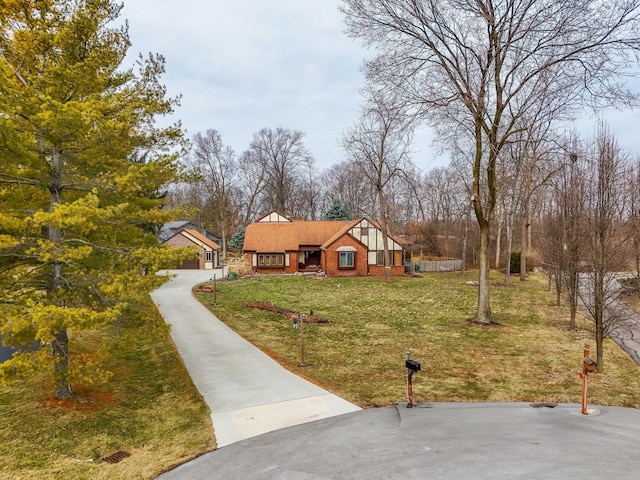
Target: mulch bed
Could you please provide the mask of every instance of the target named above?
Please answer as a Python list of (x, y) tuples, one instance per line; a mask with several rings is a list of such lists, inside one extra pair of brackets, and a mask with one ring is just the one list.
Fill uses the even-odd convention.
[[(247, 304), (248, 307), (250, 307), (272, 312), (277, 313), (281, 315), (290, 320), (294, 317), (298, 317), (301, 312), (293, 311), (287, 309), (281, 308), (267, 302), (252, 302)], [(331, 323), (331, 321), (311, 314), (306, 314), (303, 318), (305, 323)]]
[(214, 287), (212, 286), (203, 286), (201, 285), (194, 288), (194, 292), (200, 293), (204, 292), (206, 293), (210, 293), (214, 291)]

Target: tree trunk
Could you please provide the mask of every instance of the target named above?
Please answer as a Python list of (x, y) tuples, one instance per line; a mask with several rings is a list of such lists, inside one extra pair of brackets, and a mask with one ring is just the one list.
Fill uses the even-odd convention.
[(598, 372), (603, 374), (603, 345), (605, 336), (604, 331), (604, 282), (605, 280), (602, 272), (597, 271), (593, 273), (594, 279), (594, 310), (595, 332)]
[(571, 279), (570, 277), (571, 286), (568, 290), (569, 295), (570, 311), (570, 319), (569, 326), (570, 330), (576, 330), (577, 328), (576, 317), (577, 315), (578, 297), (580, 285), (579, 273), (575, 271), (570, 271)]
[(388, 236), (387, 234), (388, 230), (388, 226), (386, 214), (386, 203), (383, 190), (381, 185), (378, 185), (377, 189), (380, 203), (381, 223), (382, 230), (383, 244), (383, 263), (385, 271), (385, 279), (390, 282), (391, 278), (391, 269), (389, 263), (389, 259)]
[(466, 273), (466, 265), (467, 251), (468, 239), (469, 225), (468, 227), (469, 219), (469, 211), (467, 211), (465, 216), (464, 223), (464, 232), (463, 236), (462, 253), (461, 274), (463, 277)]
[(640, 243), (637, 237), (639, 228), (636, 228), (635, 231), (636, 232), (634, 237), (635, 255), (635, 269), (636, 277), (640, 279)]
[[(69, 398), (74, 396), (68, 381), (69, 366), (68, 362), (69, 358), (68, 337), (66, 329), (52, 332), (54, 337), (52, 348), (55, 388), (54, 392), (55, 398)], [(62, 203), (61, 187), (62, 169), (62, 153), (59, 147), (54, 145), (52, 149), (52, 170), (50, 176), (49, 197), (50, 203), (49, 209), (52, 213), (58, 205)], [(64, 284), (63, 271), (63, 264), (59, 262), (54, 262), (51, 267), (51, 278), (47, 290), (54, 297)], [(47, 239), (56, 245), (63, 241), (63, 231), (60, 227), (50, 226), (47, 232)]]
[(69, 351), (67, 330), (62, 331), (54, 334), (54, 339), (52, 343), (52, 350), (54, 366), (54, 372), (55, 388), (54, 392), (55, 398), (70, 398), (74, 396), (72, 389), (68, 381), (68, 375), (69, 367), (68, 363), (69, 359)]
[(222, 258), (223, 262), (226, 262), (227, 256), (228, 245), (227, 234), (227, 230), (226, 223), (224, 220), (222, 223), (221, 235), (222, 239)]
[(528, 191), (525, 197), (524, 211), (522, 216), (521, 235), (521, 243), (520, 276), (520, 281), (525, 281), (527, 274), (527, 259), (529, 247), (530, 215), (530, 201), (529, 199), (530, 195)]
[(489, 275), (488, 252), (490, 233), (488, 225), (482, 225), (480, 229), (479, 271), (478, 301), (477, 312), (475, 322), (486, 325), (490, 324), (491, 313), (489, 289)]
[(496, 236), (496, 247), (495, 264), (495, 268), (498, 269), (499, 267), (500, 258), (501, 252), (501, 236), (504, 222), (500, 221), (497, 227)]
[(505, 253), (505, 273), (504, 284), (508, 286), (510, 282), (511, 266), (511, 259), (513, 236), (513, 218), (514, 214), (511, 210), (508, 214), (506, 230), (506, 237), (507, 243)]
[(475, 138), (476, 144), (473, 171), (472, 202), (478, 223), (480, 243), (478, 254), (479, 272), (478, 301), (475, 322), (486, 325), (490, 324), (491, 317), (489, 273), (489, 249), (491, 224), (496, 198), (496, 180), (495, 176), (496, 156), (495, 151), (490, 149), (487, 164), (487, 198), (484, 212), (482, 207), (480, 185), (480, 171), (483, 157), (482, 126), (482, 117), (477, 115), (475, 121)]
[(556, 306), (560, 306), (561, 305), (562, 283), (562, 277), (563, 273), (561, 269), (559, 267), (555, 267), (554, 280), (556, 292)]

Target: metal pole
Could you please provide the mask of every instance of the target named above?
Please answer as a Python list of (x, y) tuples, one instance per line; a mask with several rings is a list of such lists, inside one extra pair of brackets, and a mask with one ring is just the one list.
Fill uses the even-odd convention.
[(213, 275), (214, 289), (214, 297), (213, 304), (214, 306), (217, 305), (217, 291), (216, 278), (216, 274)]
[(306, 366), (305, 360), (304, 357), (304, 328), (303, 326), (306, 315), (301, 313), (299, 314), (300, 334), (300, 339), (301, 359), (300, 366), (302, 367)]
[(587, 407), (587, 376), (585, 373), (581, 373), (580, 376), (582, 380), (582, 390), (581, 409), (581, 413), (585, 415), (588, 414)]
[[(580, 375), (582, 382), (582, 388), (581, 409), (581, 413), (585, 415), (588, 414), (587, 404), (588, 373), (583, 361), (583, 371)], [(584, 349), (584, 354), (583, 358), (587, 358), (589, 356), (589, 352), (590, 348), (589, 344), (585, 344)]]
[[(412, 408), (413, 406), (412, 383), (412, 376), (413, 372), (408, 368), (406, 368), (407, 380), (407, 408)], [(406, 351), (406, 360), (409, 360), (409, 357), (410, 353)]]

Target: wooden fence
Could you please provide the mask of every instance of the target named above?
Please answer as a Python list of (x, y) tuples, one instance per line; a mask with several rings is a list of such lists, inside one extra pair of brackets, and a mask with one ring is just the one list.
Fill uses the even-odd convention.
[(462, 259), (448, 259), (446, 260), (435, 260), (421, 261), (413, 262), (413, 268), (414, 272), (443, 272), (460, 271), (462, 268)]

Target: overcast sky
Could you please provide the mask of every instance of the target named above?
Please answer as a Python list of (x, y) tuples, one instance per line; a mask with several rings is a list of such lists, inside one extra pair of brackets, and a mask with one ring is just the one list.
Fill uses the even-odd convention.
[[(226, 143), (239, 154), (248, 147), (253, 134), (262, 128), (284, 127), (306, 132), (304, 142), (315, 158), (319, 168), (323, 169), (343, 159), (338, 143), (342, 132), (357, 120), (363, 77), (359, 67), (368, 52), (345, 35), (342, 16), (338, 11), (339, 0), (125, 0), (122, 16), (129, 20), (132, 45), (130, 55), (152, 52), (165, 55), (167, 71), (163, 79), (171, 96), (182, 94), (181, 106), (176, 113), (189, 137), (212, 128), (218, 130)], [(640, 154), (640, 137), (637, 133), (640, 116), (639, 112), (627, 112), (607, 117), (622, 146)], [(415, 137), (414, 161), (423, 170), (448, 163), (447, 155), (436, 157), (428, 132), (422, 131)], [(583, 122), (586, 136), (594, 132), (590, 122)]]

